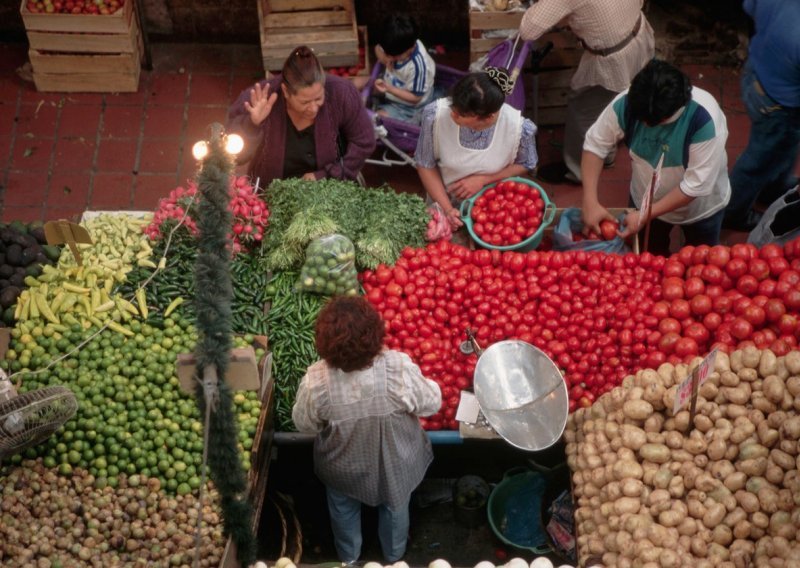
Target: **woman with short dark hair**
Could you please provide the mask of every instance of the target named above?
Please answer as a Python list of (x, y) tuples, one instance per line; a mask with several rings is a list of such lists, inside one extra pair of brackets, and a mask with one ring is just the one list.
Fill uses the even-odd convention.
[(267, 186), (272, 180), (297, 177), (309, 180), (332, 178), (354, 180), (375, 147), (375, 137), (371, 121), (355, 87), (346, 79), (326, 74), (312, 50), (304, 45), (293, 50), (285, 62), (281, 74), (271, 79), (262, 81), (243, 91), (229, 110), (227, 130), (241, 135), (245, 141), (244, 151), (237, 156), (238, 163), (249, 163), (248, 173), (253, 180), (260, 177), (260, 186)]
[(383, 348), (384, 324), (376, 310), (363, 297), (333, 297), (319, 313), (315, 330), (316, 348), (322, 359), (309, 367), (299, 387), (292, 415), (297, 431), (317, 434), (314, 443), (315, 473), (326, 486), (328, 505), (337, 553), (343, 564), (355, 563), (361, 554), (361, 503), (378, 508), (378, 534), (385, 561), (392, 564), (404, 556), (409, 524), (408, 508), (411, 493), (422, 480), (433, 456), (430, 442), (421, 427), (418, 417), (435, 414), (441, 406), (441, 391), (436, 383), (423, 377), (419, 367), (404, 353)]
[(454, 229), (463, 225), (459, 212), (460, 203), (475, 194), (485, 185), (510, 177), (527, 174), (536, 167), (538, 159), (535, 143), (536, 125), (521, 115), (520, 111), (505, 103), (505, 98), (514, 88), (505, 69), (489, 67), (484, 71), (471, 73), (462, 78), (454, 85), (450, 97), (437, 100), (427, 105), (423, 111), (420, 135), (415, 154), (418, 173), (431, 201), (437, 203), (442, 209)]

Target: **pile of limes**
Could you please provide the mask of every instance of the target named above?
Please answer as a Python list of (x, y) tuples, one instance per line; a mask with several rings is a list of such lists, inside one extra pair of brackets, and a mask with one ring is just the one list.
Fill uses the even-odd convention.
[(309, 244), (306, 250), (306, 257), (297, 286), (299, 290), (326, 295), (343, 294), (355, 296), (358, 292), (358, 277), (355, 265), (355, 250), (353, 244), (347, 237), (337, 234), (333, 234), (315, 239)]
[[(203, 426), (195, 398), (181, 391), (175, 371), (176, 355), (194, 350), (197, 334), (189, 321), (174, 314), (153, 325), (133, 320), (125, 324), (133, 335), (127, 336), (106, 328), (79, 349), (75, 348), (98, 330), (76, 326), (33, 325), (22, 321), (12, 332), (11, 344), (2, 365), (11, 372), (46, 369), (42, 372), (23, 374), (22, 390), (27, 391), (58, 384), (66, 386), (74, 392), (79, 404), (77, 414), (45, 442), (10, 459), (17, 464), (23, 458), (42, 457), (45, 465), (69, 476), (75, 467), (86, 469), (102, 484), (117, 486), (119, 473), (138, 474), (158, 478), (165, 490), (186, 495), (199, 487), (203, 445)], [(256, 391), (241, 391), (234, 394), (234, 407), (239, 429), (238, 437), (244, 470), (250, 469), (250, 454), (260, 412), (260, 402)], [(239, 346), (253, 343), (253, 336), (243, 336), (236, 341)], [(66, 357), (52, 364), (56, 359), (68, 353)]]

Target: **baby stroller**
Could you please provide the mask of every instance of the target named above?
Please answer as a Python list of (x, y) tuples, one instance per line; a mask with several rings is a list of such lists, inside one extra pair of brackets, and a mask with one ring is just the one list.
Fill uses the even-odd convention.
[[(361, 92), (362, 99), (367, 107), (373, 122), (378, 144), (384, 149), (380, 159), (368, 159), (367, 163), (384, 166), (403, 165), (416, 166), (413, 158), (420, 132), (419, 125), (390, 117), (378, 115), (370, 110), (369, 105), (375, 80), (383, 75), (384, 68), (382, 64), (376, 62), (368, 82)], [(523, 81), (517, 81), (531, 48), (530, 41), (520, 41), (518, 37), (508, 39), (494, 47), (487, 55), (487, 64), (504, 67), (508, 69), (515, 84), (514, 90), (506, 98), (506, 102), (519, 110), (525, 110), (525, 92)], [(446, 95), (454, 84), (468, 73), (445, 65), (437, 64), (434, 86), (434, 100)], [(534, 69), (538, 66), (538, 62), (553, 46), (549, 41), (543, 48), (534, 52)]]

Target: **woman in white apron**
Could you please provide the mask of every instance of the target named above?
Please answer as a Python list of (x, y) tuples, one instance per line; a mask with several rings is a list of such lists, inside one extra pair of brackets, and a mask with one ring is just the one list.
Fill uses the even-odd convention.
[(423, 109), (421, 130), (415, 155), (419, 175), (430, 201), (439, 204), (454, 229), (462, 226), (458, 207), (463, 200), (472, 196), (486, 185), (508, 177), (526, 175), (534, 169), (538, 161), (535, 143), (536, 126), (529, 119), (523, 118), (520, 111), (505, 103), (505, 97), (514, 87), (504, 69), (489, 67), (484, 71), (472, 73), (462, 78), (453, 88), (451, 96), (433, 102)]

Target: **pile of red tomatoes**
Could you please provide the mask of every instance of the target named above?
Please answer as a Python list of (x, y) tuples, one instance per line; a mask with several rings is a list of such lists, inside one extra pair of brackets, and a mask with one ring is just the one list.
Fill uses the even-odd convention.
[(570, 395), (570, 410), (592, 404), (596, 397), (618, 385), (624, 377), (642, 368), (656, 368), (665, 361), (677, 363), (717, 347), (727, 350), (752, 344), (781, 354), (797, 346), (800, 329), (800, 244), (791, 243), (784, 248), (770, 245), (759, 250), (750, 245), (686, 247), (668, 259), (650, 254), (607, 255), (603, 253), (536, 251), (526, 253), (468, 249), (442, 241), (422, 249), (406, 249), (393, 267), (382, 266), (360, 274), (368, 300), (380, 311), (387, 328), (386, 346), (408, 353), (426, 375), (442, 387), (444, 403), (439, 413), (423, 421), (427, 429), (457, 429), (455, 415), (462, 389), (471, 387), (476, 355), (465, 355), (458, 349), (470, 328), (483, 348), (503, 339), (522, 339), (542, 349), (564, 373)]
[(544, 210), (544, 202), (538, 189), (524, 182), (509, 180), (504, 180), (485, 190), (475, 201), (470, 214), (473, 223), (472, 230), (486, 244), (497, 246), (507, 246), (517, 244), (531, 237), (538, 229), (541, 224)]

